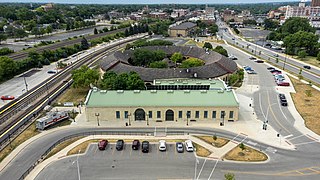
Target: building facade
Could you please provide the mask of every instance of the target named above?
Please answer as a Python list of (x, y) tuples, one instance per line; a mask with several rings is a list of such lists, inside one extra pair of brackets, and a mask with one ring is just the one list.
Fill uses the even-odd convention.
[(171, 37), (182, 37), (180, 36), (184, 37), (192, 35), (195, 31), (195, 29), (197, 25), (194, 23), (189, 22), (185, 22), (185, 23), (180, 24), (169, 28), (168, 33)]
[(311, 2), (311, 6), (314, 7), (320, 6), (320, 0), (312, 0)]
[[(90, 90), (85, 103), (87, 120), (90, 121), (97, 121), (97, 117), (101, 121), (107, 121), (114, 120), (129, 123), (133, 123), (137, 121), (159, 122), (170, 121), (217, 121), (223, 123), (227, 121), (238, 121), (239, 111), (239, 103), (233, 90), (225, 89), (219, 86), (226, 86), (219, 80), (209, 80), (205, 81), (197, 80), (178, 80), (179, 82), (175, 83), (176, 80), (171, 80), (167, 82), (162, 82), (163, 87), (170, 87), (183, 85), (186, 87), (188, 85), (193, 88), (181, 90), (174, 90), (170, 89), (164, 90), (144, 90), (124, 91), (120, 90), (116, 91)], [(157, 89), (162, 84), (157, 81)]]

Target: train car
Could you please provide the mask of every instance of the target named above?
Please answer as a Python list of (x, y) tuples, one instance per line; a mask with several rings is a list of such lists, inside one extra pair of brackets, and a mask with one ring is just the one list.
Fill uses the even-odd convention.
[(68, 112), (48, 112), (46, 116), (41, 118), (36, 121), (36, 128), (39, 130), (43, 130), (51, 125), (52, 125), (58, 122), (69, 118), (69, 116)]

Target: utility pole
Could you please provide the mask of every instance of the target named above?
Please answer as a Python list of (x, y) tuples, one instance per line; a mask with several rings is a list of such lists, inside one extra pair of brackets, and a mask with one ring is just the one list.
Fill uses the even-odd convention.
[(25, 72), (23, 76), (24, 77), (24, 81), (26, 88), (26, 93), (28, 90), (28, 86), (25, 76)]

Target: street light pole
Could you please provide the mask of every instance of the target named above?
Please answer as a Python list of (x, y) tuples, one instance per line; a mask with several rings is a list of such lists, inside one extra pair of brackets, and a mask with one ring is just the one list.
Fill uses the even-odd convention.
[(283, 66), (283, 71), (285, 68), (287, 58), (287, 54), (285, 54), (285, 58)]
[(95, 113), (95, 115), (97, 118), (97, 125), (100, 126), (99, 120), (99, 116), (100, 114), (99, 113)]
[(187, 127), (189, 125), (188, 120), (190, 113), (188, 112), (186, 113), (187, 117), (187, 125), (186, 123)]
[(24, 77), (24, 81), (26, 88), (26, 92), (28, 92), (28, 86), (25, 76), (25, 72), (23, 76)]
[(129, 119), (128, 117), (129, 121), (129, 126), (131, 126), (131, 120), (130, 122), (131, 113), (129, 113), (128, 115)]
[(149, 122), (148, 118), (149, 114), (147, 113), (146, 112), (147, 120), (147, 124), (149, 127)]

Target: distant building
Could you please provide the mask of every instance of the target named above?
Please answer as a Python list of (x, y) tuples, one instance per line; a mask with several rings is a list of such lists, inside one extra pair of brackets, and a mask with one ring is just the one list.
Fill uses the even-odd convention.
[(151, 12), (149, 15), (149, 17), (154, 18), (160, 19), (164, 19), (167, 18), (167, 14), (164, 12)]
[(124, 13), (122, 12), (114, 11), (110, 11), (112, 12), (108, 12), (108, 14), (110, 18), (110, 19), (114, 19), (123, 18), (124, 17)]
[(205, 10), (205, 14), (206, 16), (210, 16), (214, 15), (215, 9), (214, 7), (210, 7), (206, 6)]
[(171, 15), (171, 17), (175, 18), (185, 16), (191, 11), (188, 9), (174, 9)]
[(311, 6), (314, 7), (320, 6), (320, 0), (312, 0), (311, 2)]
[(54, 4), (52, 3), (47, 3), (49, 4), (42, 5), (41, 8), (43, 8), (44, 11), (46, 11), (50, 10), (54, 8)]
[(194, 32), (197, 25), (194, 23), (189, 22), (185, 22), (185, 23), (180, 24), (169, 28), (168, 32), (171, 37), (181, 37), (179, 36), (185, 37), (190, 35)]

